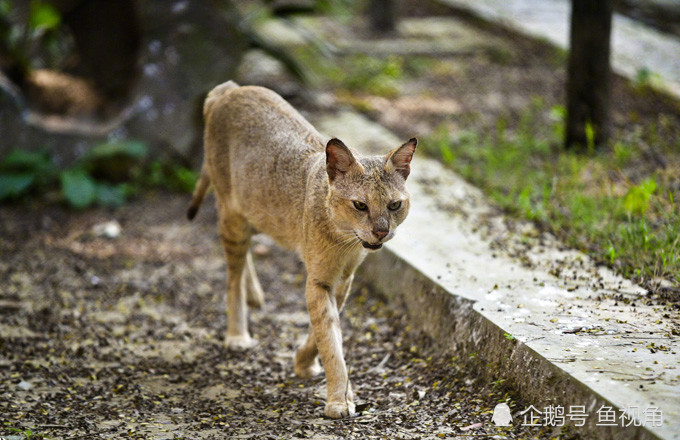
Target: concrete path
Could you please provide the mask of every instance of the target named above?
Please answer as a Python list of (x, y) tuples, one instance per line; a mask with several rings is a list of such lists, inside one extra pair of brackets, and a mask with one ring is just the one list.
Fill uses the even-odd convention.
[[(646, 25), (619, 14), (614, 14), (612, 41), (612, 66), (614, 71), (628, 78), (635, 79), (641, 72), (646, 70), (652, 74), (652, 83), (680, 98), (680, 38), (660, 32)], [(570, 0), (438, 0), (440, 3), (469, 10), (487, 20), (500, 23), (531, 36), (545, 39), (562, 48), (568, 49), (569, 39)], [(658, 74), (658, 83), (653, 79)]]

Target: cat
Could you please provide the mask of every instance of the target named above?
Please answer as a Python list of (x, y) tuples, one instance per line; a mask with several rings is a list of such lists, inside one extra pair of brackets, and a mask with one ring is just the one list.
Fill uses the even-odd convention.
[(229, 81), (212, 89), (204, 102), (204, 160), (187, 215), (193, 219), (210, 185), (214, 188), (218, 212), (218, 226), (227, 261), (227, 296), (228, 323), (225, 343), (229, 349), (246, 349), (256, 345), (247, 328), (247, 305), (258, 308), (263, 302), (263, 292), (257, 277), (249, 248), (251, 237), (257, 233), (266, 233), (283, 247), (295, 250), (304, 262), (307, 272), (305, 295), (311, 324), (308, 336), (295, 355), (294, 368), (297, 377), (308, 378), (320, 373), (319, 354), (326, 374), (327, 386), (326, 416), (334, 419), (355, 414), (354, 397), (343, 355), (339, 313), (350, 291), (355, 271), (368, 252), (375, 251), (394, 236), (396, 227), (407, 217), (410, 204), (405, 184), (417, 142), (415, 137), (383, 156), (360, 156), (335, 137), (327, 141), (312, 125), (278, 94), (264, 87), (239, 85)]

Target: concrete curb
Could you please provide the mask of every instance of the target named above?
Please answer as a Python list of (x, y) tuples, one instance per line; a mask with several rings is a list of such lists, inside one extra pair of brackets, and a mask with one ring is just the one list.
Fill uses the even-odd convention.
[[(487, 381), (501, 380), (539, 410), (549, 406), (568, 408), (572, 406), (585, 406), (585, 412), (590, 415), (582, 426), (571, 425), (586, 438), (609, 439), (663, 439), (644, 427), (600, 426), (593, 415), (602, 406), (616, 408), (614, 404), (571, 375), (524, 343), (515, 339), (507, 339), (507, 331), (475, 310), (474, 302), (450, 292), (400, 258), (396, 252), (388, 250), (370, 256), (361, 267), (359, 277), (385, 293), (391, 301), (398, 303), (406, 310), (413, 326), (421, 329), (435, 341), (437, 347), (444, 353), (456, 356), (461, 364), (477, 371)], [(530, 413), (526, 419), (515, 419), (514, 423), (531, 422)], [(580, 423), (567, 418), (564, 424)]]
[[(566, 424), (591, 439), (680, 439), (680, 387), (678, 341), (666, 310), (645, 303), (645, 291), (590, 261), (586, 256), (565, 247), (544, 233), (518, 261), (511, 249), (513, 241), (531, 241), (532, 225), (515, 221), (517, 233), (507, 228), (504, 217), (491, 208), (481, 192), (436, 161), (418, 155), (414, 160), (408, 185), (411, 196), (411, 212), (393, 240), (385, 245), (385, 250), (369, 255), (357, 275), (404, 307), (413, 326), (429, 334), (443, 352), (456, 357), (490, 381), (503, 380), (542, 413), (546, 407), (562, 408)], [(398, 145), (401, 141), (387, 130), (352, 111), (310, 117), (321, 132), (342, 138), (347, 144), (369, 153)], [(587, 415), (580, 426), (575, 406)], [(524, 423), (523, 417), (516, 415), (515, 423)]]

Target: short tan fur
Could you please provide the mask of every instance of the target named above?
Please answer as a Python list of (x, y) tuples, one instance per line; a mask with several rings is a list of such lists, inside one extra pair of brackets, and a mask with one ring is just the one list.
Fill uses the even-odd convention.
[(307, 270), (305, 293), (311, 325), (308, 337), (295, 355), (295, 374), (304, 378), (320, 373), (319, 354), (326, 374), (328, 392), (325, 415), (335, 418), (351, 415), (355, 410), (354, 397), (343, 355), (339, 313), (350, 290), (355, 270), (369, 251), (376, 250), (393, 237), (396, 227), (406, 218), (409, 208), (409, 195), (405, 187), (417, 141), (413, 138), (384, 156), (361, 156), (337, 139), (325, 141), (322, 135), (279, 95), (265, 88), (252, 86), (240, 87), (230, 80), (212, 90), (205, 101), (204, 163), (188, 212), (189, 219), (194, 217), (210, 185), (214, 188), (219, 216), (219, 231), (227, 261), (227, 295), (228, 321), (226, 344), (231, 349), (247, 349), (255, 344), (247, 329), (247, 305), (257, 307), (263, 304), (263, 292), (259, 284), (249, 249), (251, 236), (260, 232), (268, 234), (284, 247), (295, 250), (304, 262)]

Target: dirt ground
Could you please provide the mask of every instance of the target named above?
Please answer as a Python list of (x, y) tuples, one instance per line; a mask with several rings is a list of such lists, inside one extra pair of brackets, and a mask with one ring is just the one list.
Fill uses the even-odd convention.
[[(193, 224), (186, 221), (183, 214), (189, 196), (150, 193), (119, 210), (98, 209), (80, 213), (41, 205), (0, 207), (0, 436), (16, 439), (39, 436), (63, 439), (122, 438), (156, 439), (241, 438), (391, 439), (432, 438), (533, 438), (572, 437), (551, 428), (497, 427), (490, 421), (497, 402), (508, 401), (516, 418), (526, 405), (493, 383), (479, 383), (473, 371), (462, 371), (454, 358), (438, 356), (429, 346), (429, 340), (404, 324), (399, 307), (383, 302), (370, 287), (357, 283), (343, 318), (346, 357), (357, 393), (359, 416), (335, 421), (323, 416), (325, 384), (322, 376), (308, 382), (294, 378), (292, 357), (308, 326), (303, 290), (304, 269), (296, 257), (260, 237), (255, 246), (257, 268), (267, 297), (263, 310), (251, 313), (251, 331), (261, 344), (245, 353), (227, 351), (222, 344), (227, 322), (223, 300), (225, 269), (215, 227), (215, 211), (210, 201)], [(98, 235), (95, 226), (116, 220), (122, 228), (117, 239)]]
[[(345, 353), (361, 413), (351, 419), (333, 420), (323, 417), (325, 383), (322, 376), (308, 382), (293, 376), (293, 354), (306, 332), (308, 321), (303, 298), (304, 269), (295, 256), (259, 236), (255, 245), (256, 265), (267, 297), (264, 309), (251, 313), (251, 332), (261, 343), (248, 353), (227, 351), (222, 343), (227, 324), (224, 303), (225, 269), (215, 225), (215, 211), (210, 200), (192, 224), (183, 217), (189, 197), (152, 191), (118, 210), (98, 209), (79, 213), (36, 202), (0, 207), (0, 437), (19, 439), (40, 436), (58, 439), (206, 439), (211, 438), (312, 439), (577, 438), (573, 434), (548, 427), (522, 427), (520, 412), (529, 406), (496, 383), (481, 383), (474, 372), (461, 368), (457, 359), (437, 354), (426, 337), (407, 325), (398, 304), (387, 304), (370, 286), (357, 282), (342, 318)], [(530, 90), (543, 96), (547, 107), (561, 101), (563, 70), (538, 55), (493, 61), (489, 56), (472, 56), (459, 74), (412, 84), (414, 93), (425, 88), (438, 97), (454, 95), (462, 110), (454, 120), (437, 114), (422, 114), (417, 118), (391, 118), (377, 109), (371, 115), (399, 133), (431, 129), (444, 122), (457, 126), (486, 125), (505, 109), (516, 113), (531, 101)], [(490, 422), (495, 404), (508, 401), (516, 423), (504, 429)], [(122, 228), (119, 236), (111, 239), (95, 232), (97, 226), (116, 220)], [(652, 117), (659, 108), (652, 100), (640, 99), (639, 118)], [(525, 40), (517, 37), (518, 54)]]

